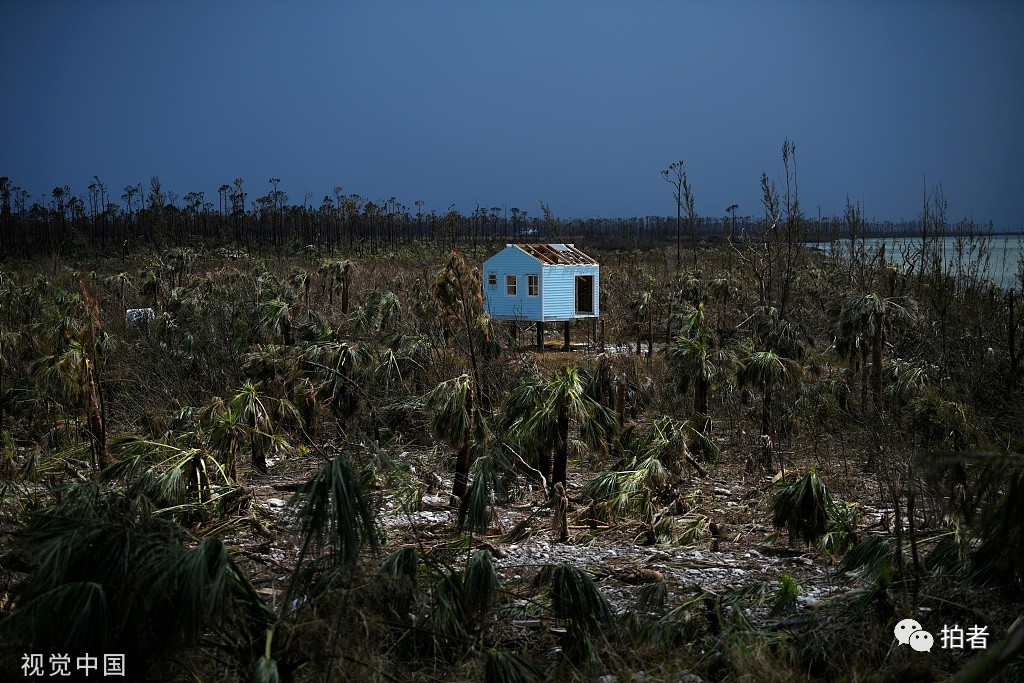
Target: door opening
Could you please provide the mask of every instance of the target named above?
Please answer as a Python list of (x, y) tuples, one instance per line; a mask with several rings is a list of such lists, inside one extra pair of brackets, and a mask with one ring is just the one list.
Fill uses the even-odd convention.
[(584, 314), (594, 314), (594, 275), (577, 275), (575, 278), (575, 311), (577, 315)]

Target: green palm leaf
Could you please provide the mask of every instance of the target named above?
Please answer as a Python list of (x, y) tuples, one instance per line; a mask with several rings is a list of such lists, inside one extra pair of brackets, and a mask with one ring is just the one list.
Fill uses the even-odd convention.
[(350, 568), (356, 564), (361, 548), (366, 545), (376, 552), (378, 545), (373, 513), (363, 490), (362, 480), (345, 457), (338, 456), (324, 465), (314, 477), (301, 486), (292, 501), (301, 503), (298, 518), (303, 539), (303, 554), (311, 547), (317, 554), (328, 549), (334, 564)]
[(609, 623), (614, 615), (609, 603), (594, 582), (590, 574), (574, 566), (559, 563), (552, 568), (550, 590), (552, 608), (555, 616), (589, 631), (597, 630), (601, 625)]
[(518, 655), (501, 650), (495, 650), (486, 652), (484, 666), (484, 683), (539, 683), (547, 679), (542, 671), (530, 661)]

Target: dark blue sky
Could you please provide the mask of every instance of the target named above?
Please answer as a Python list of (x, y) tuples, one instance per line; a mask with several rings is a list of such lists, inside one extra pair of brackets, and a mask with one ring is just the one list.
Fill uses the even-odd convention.
[(202, 190), (215, 203), (219, 185), (244, 177), (251, 199), (268, 191), (267, 178), (278, 177), (291, 202), (301, 203), (308, 188), (317, 204), (335, 185), (375, 200), (394, 196), (409, 207), (419, 198), (431, 209), (515, 206), (537, 215), (542, 200), (559, 216), (675, 215), (671, 190), (658, 173), (672, 161), (684, 158), (701, 215), (722, 215), (726, 206), (738, 202), (741, 215), (760, 215), (759, 174), (781, 180), (781, 146), (787, 136), (796, 143), (802, 207), (808, 215), (841, 213), (847, 195), (862, 202), (871, 218), (911, 218), (919, 213), (923, 183), (943, 185), (952, 218), (968, 217), (1015, 231), (1023, 227), (1024, 138), (1021, 122), (1024, 109), (1024, 3), (1018, 2), (546, 2), (16, 2), (6, 2), (0, 23), (0, 172), (36, 197), (64, 183), (80, 194), (95, 174), (116, 191), (159, 174), (165, 188), (180, 194)]

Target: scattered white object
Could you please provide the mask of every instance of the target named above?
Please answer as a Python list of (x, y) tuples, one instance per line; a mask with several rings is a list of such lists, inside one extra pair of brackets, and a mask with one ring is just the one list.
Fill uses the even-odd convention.
[(125, 322), (129, 325), (145, 325), (151, 322), (155, 319), (155, 311), (151, 308), (140, 308), (136, 309), (126, 309), (125, 314)]

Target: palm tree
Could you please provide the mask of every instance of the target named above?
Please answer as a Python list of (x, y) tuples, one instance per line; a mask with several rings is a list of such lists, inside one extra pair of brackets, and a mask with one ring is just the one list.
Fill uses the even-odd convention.
[(334, 292), (340, 287), (341, 293), (341, 313), (347, 316), (349, 307), (350, 277), (353, 264), (350, 260), (334, 260), (326, 263), (321, 267), (321, 273), (327, 277), (329, 282), (328, 288), (329, 300), (329, 306), (333, 307)]
[(700, 303), (684, 317), (681, 333), (674, 343), (667, 351), (668, 356), (674, 363), (682, 376), (682, 386), (684, 393), (691, 379), (694, 383), (694, 409), (699, 414), (708, 414), (708, 397), (711, 380), (716, 370), (714, 361), (712, 332), (706, 323), (703, 303)]
[(428, 393), (426, 397), (428, 407), (436, 411), (431, 426), (434, 435), (448, 444), (456, 453), (455, 475), (452, 491), (452, 502), (457, 505), (464, 497), (468, 487), (471, 462), (471, 448), (474, 442), (475, 428), (481, 417), (475, 412), (471, 378), (464, 373), (460, 377), (443, 382)]
[(513, 425), (513, 430), (526, 440), (538, 446), (541, 472), (547, 479), (551, 463), (549, 452), (552, 448), (555, 454), (549, 487), (559, 483), (565, 485), (570, 445), (570, 423), (576, 423), (579, 427), (581, 440), (593, 449), (603, 446), (619, 426), (614, 412), (596, 401), (586, 390), (589, 378), (586, 372), (578, 368), (563, 368), (546, 383), (528, 383), (517, 388), (510, 397), (505, 409), (520, 416)]
[(39, 359), (34, 364), (36, 377), (43, 389), (54, 395), (59, 403), (68, 408), (74, 405), (77, 399), (86, 423), (86, 433), (89, 439), (93, 464), (98, 469), (103, 469), (110, 463), (106, 442), (106, 428), (98, 375), (94, 358), (84, 340), (87, 335), (85, 328), (72, 326), (65, 329), (66, 348), (59, 352)]
[(266, 452), (273, 444), (276, 424), (288, 421), (298, 423), (301, 419), (296, 408), (286, 399), (274, 398), (261, 394), (255, 384), (247, 381), (230, 401), (230, 406), (239, 416), (246, 426), (250, 442), (253, 469), (260, 474), (267, 473)]
[(241, 451), (247, 431), (247, 427), (244, 423), (239, 413), (219, 399), (215, 399), (207, 408), (204, 414), (212, 420), (209, 439), (211, 447), (217, 451), (226, 470), (225, 475), (231, 482), (237, 481), (237, 457)]
[(261, 316), (259, 324), (261, 330), (273, 336), (280, 336), (285, 346), (290, 346), (292, 342), (292, 322), (291, 305), (287, 302), (280, 298), (275, 298), (263, 303), (261, 307)]
[[(355, 566), (362, 546), (368, 546), (375, 553), (379, 547), (372, 507), (364, 489), (363, 479), (345, 456), (338, 456), (323, 465), (312, 478), (303, 483), (293, 498), (292, 503), (301, 503), (298, 514), (302, 543), (299, 560), (300, 565), (310, 550), (317, 554), (329, 549), (331, 564), (351, 569)], [(296, 570), (293, 581), (301, 574)]]
[(634, 325), (637, 333), (637, 355), (641, 355), (641, 344), (643, 333), (643, 326), (646, 322), (648, 337), (648, 356), (652, 354), (653, 341), (654, 298), (653, 291), (648, 289), (638, 292), (630, 304), (635, 317)]
[(304, 269), (300, 267), (293, 267), (292, 276), (290, 282), (293, 288), (302, 292), (304, 307), (308, 312), (309, 309), (309, 298), (310, 288), (312, 284), (312, 276)]
[(127, 272), (121, 272), (105, 279), (105, 283), (109, 286), (113, 287), (117, 287), (119, 294), (119, 298), (121, 306), (121, 314), (123, 315), (126, 308), (126, 289), (131, 286), (131, 279)]
[(18, 337), (15, 333), (11, 332), (0, 326), (0, 434), (2, 434), (5, 414), (4, 413), (4, 403), (5, 377), (18, 341)]
[(356, 307), (353, 313), (357, 328), (363, 332), (373, 334), (390, 331), (399, 317), (401, 310), (401, 304), (397, 296), (392, 292), (388, 291), (383, 293), (375, 291), (370, 293), (364, 305)]
[(739, 372), (740, 386), (752, 385), (763, 391), (763, 403), (761, 433), (769, 437), (773, 437), (772, 408), (774, 391), (778, 388), (792, 387), (799, 384), (803, 371), (800, 365), (793, 360), (784, 358), (771, 351), (758, 351), (750, 353), (742, 363)]
[(792, 483), (781, 485), (774, 497), (772, 507), (772, 515), (773, 525), (777, 528), (787, 528), (791, 546), (799, 534), (808, 546), (822, 537), (827, 531), (833, 505), (831, 495), (813, 468), (802, 478)]
[(302, 358), (304, 363), (310, 365), (318, 370), (315, 379), (317, 386), (317, 398), (325, 402), (336, 422), (339, 433), (347, 430), (347, 421), (358, 412), (360, 405), (361, 386), (355, 381), (356, 372), (365, 360), (365, 355), (360, 348), (344, 342), (332, 342), (318, 345), (311, 344), (305, 348)]
[(844, 357), (851, 356), (861, 344), (869, 340), (872, 358), (872, 382), (876, 410), (881, 411), (883, 351), (887, 335), (896, 325), (910, 323), (916, 316), (916, 306), (912, 300), (901, 297), (883, 297), (877, 294), (853, 294), (845, 300), (839, 314), (839, 325), (835, 345), (837, 353)]

